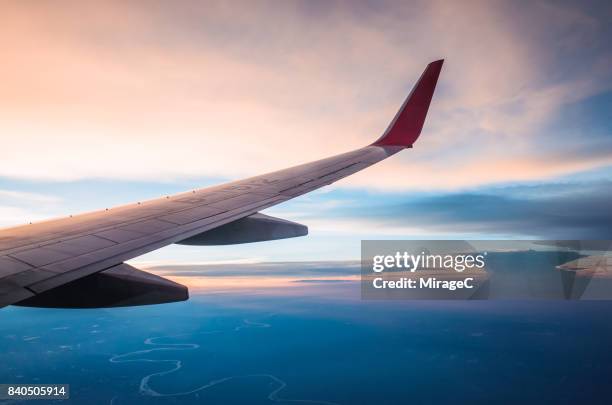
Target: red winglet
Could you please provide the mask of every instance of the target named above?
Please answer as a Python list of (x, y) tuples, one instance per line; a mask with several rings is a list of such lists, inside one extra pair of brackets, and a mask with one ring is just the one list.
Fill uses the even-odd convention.
[(375, 142), (371, 145), (378, 146), (398, 146), (411, 147), (420, 135), (437, 82), (444, 60), (438, 60), (429, 64), (383, 135)]

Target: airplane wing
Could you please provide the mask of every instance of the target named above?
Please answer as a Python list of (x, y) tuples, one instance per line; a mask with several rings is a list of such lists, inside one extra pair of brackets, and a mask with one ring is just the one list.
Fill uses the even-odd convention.
[(137, 305), (178, 301), (189, 298), (186, 287), (155, 275), (133, 268), (125, 261), (170, 244), (214, 245), (252, 242), (306, 235), (306, 226), (258, 213), (262, 210), (327, 185), (361, 170), (413, 145), (421, 132), (443, 62), (439, 60), (429, 64), (383, 135), (372, 144), (357, 150), (290, 168), (220, 185), (156, 199), (69, 217), (0, 230), (0, 307), (13, 304), (27, 306), (50, 307), (104, 307)]

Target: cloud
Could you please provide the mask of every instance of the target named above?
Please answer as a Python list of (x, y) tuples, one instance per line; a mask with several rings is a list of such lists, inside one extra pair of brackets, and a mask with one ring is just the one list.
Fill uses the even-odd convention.
[(20, 224), (26, 221), (36, 221), (44, 219), (48, 216), (49, 212), (54, 210), (63, 200), (59, 197), (52, 195), (13, 190), (0, 189), (0, 226), (4, 226)]
[(321, 283), (355, 282), (359, 281), (360, 261), (306, 261), (304, 262), (267, 262), (247, 264), (205, 265), (199, 264), (190, 264), (159, 266), (147, 268), (147, 270), (185, 285), (192, 289), (205, 289), (209, 291), (245, 289), (252, 292), (253, 289), (278, 287), (291, 288), (297, 288), (306, 283)]
[(37, 214), (30, 210), (18, 207), (10, 206), (0, 205), (0, 227), (22, 224), (26, 221), (36, 221), (40, 220), (45, 219), (44, 215)]
[(58, 3), (44, 2), (14, 2), (3, 7), (4, 23), (0, 30), (0, 44), (5, 52), (0, 71), (3, 84), (0, 96), (0, 140), (3, 146), (0, 176), (23, 179), (70, 180), (93, 178), (163, 180), (207, 176), (234, 178), (257, 174), (366, 145), (384, 129), (426, 63), (441, 56), (447, 60), (423, 138), (409, 151), (340, 184), (351, 187), (448, 189), (500, 182), (549, 178), (612, 164), (612, 141), (608, 139), (582, 139), (578, 145), (573, 134), (561, 133), (552, 148), (541, 147), (561, 109), (610, 89), (612, 60), (609, 47), (603, 45), (607, 28), (602, 18), (575, 5), (541, 2), (525, 8), (502, 2), (387, 2), (381, 5), (364, 2), (245, 2), (241, 4), (221, 2), (150, 2)]
[(0, 189), (0, 204), (5, 203), (19, 204), (28, 203), (56, 203), (61, 201), (60, 197), (45, 194), (28, 192), (11, 190), (6, 190)]
[[(612, 199), (612, 182), (604, 181), (586, 185), (567, 183), (509, 187), (505, 188), (417, 197), (393, 206), (378, 207), (372, 206), (353, 210), (353, 215), (364, 218), (363, 211), (367, 212), (371, 222), (369, 228), (384, 234), (386, 227), (397, 229), (403, 226), (407, 229), (419, 229), (423, 232), (445, 236), (453, 235), (523, 238), (606, 240), (612, 238), (612, 213), (609, 208), (609, 203)], [(345, 214), (343, 219), (347, 220), (351, 215)]]
[(189, 263), (177, 265), (166, 265), (147, 267), (147, 270), (152, 270), (161, 275), (169, 275), (187, 277), (198, 277), (202, 276), (213, 277), (223, 277), (246, 276), (255, 277), (272, 276), (312, 277), (331, 276), (340, 276), (355, 275), (359, 273), (360, 269), (360, 261), (352, 260), (354, 261), (325, 261), (277, 262), (228, 263), (214, 264)]

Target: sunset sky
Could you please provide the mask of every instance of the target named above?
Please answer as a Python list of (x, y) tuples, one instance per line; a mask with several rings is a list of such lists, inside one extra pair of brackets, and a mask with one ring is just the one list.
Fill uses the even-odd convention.
[(414, 148), (336, 184), (265, 212), (309, 225), (311, 234), (305, 238), (232, 247), (169, 247), (137, 259), (142, 262), (179, 262), (358, 259), (360, 239), (405, 238), (519, 238), (612, 239), (612, 34), (612, 7), (609, 2), (555, 1), (522, 2), (496, 1), (416, 1), (412, 2), (334, 1), (80, 1), (8, 0), (0, 4), (0, 157), (0, 226), (8, 226), (150, 198), (258, 174), (362, 147), (379, 137), (427, 63), (443, 57), (446, 61), (423, 134)]

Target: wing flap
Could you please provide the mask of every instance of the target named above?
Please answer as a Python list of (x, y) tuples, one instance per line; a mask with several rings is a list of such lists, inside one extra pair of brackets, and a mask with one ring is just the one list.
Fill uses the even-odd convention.
[(34, 293), (25, 288), (18, 285), (9, 281), (3, 280), (0, 284), (0, 307), (6, 306), (23, 300), (34, 296)]

